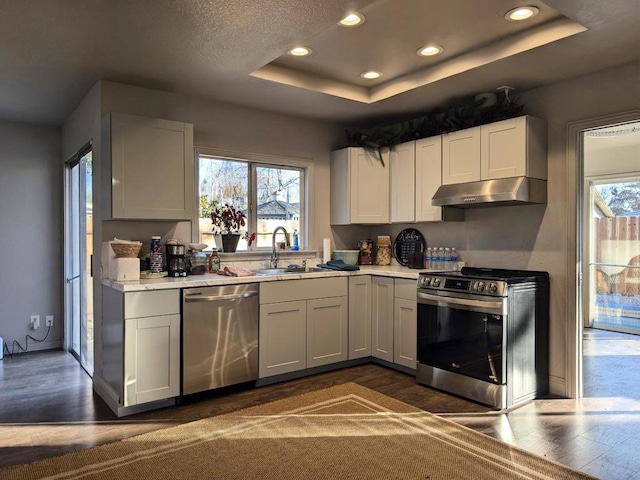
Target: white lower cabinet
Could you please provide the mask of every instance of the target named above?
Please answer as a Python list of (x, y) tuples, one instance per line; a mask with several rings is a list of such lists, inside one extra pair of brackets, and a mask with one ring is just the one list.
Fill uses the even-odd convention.
[(181, 326), (180, 305), (180, 289), (156, 291), (122, 292), (107, 286), (102, 287), (102, 320), (101, 324), (102, 350), (101, 355), (97, 356), (93, 378), (94, 390), (118, 417), (162, 406), (170, 405), (180, 394), (180, 354), (181, 350), (180, 333)]
[(394, 331), (393, 320), (394, 278), (378, 277), (373, 276), (372, 281), (371, 337), (372, 349), (372, 356), (374, 357), (393, 362)]
[(306, 301), (286, 302), (262, 305), (260, 307), (259, 362), (259, 377), (261, 378), (279, 374), (288, 373), (306, 368), (306, 320), (307, 308)]
[(263, 378), (343, 361), (348, 359), (348, 283), (346, 278), (319, 278), (261, 283), (260, 292), (259, 378)]
[(347, 360), (348, 356), (348, 305), (347, 296), (317, 299), (307, 301), (307, 326), (306, 330), (307, 336), (307, 368), (320, 366)]
[(371, 330), (372, 284), (370, 275), (364, 276), (355, 276), (349, 278), (348, 346), (348, 356), (349, 360), (371, 356)]
[(412, 280), (399, 279), (395, 279), (394, 302), (394, 363), (413, 369), (416, 368), (417, 335), (417, 313), (416, 282)]
[(396, 364), (413, 369), (416, 369), (417, 329), (417, 313), (416, 284), (415, 280), (373, 277), (372, 282), (371, 334), (372, 344), (372, 356)]
[(125, 320), (124, 400), (124, 407), (178, 396), (180, 392), (179, 380), (180, 376), (180, 314), (167, 315), (138, 318), (129, 318)]

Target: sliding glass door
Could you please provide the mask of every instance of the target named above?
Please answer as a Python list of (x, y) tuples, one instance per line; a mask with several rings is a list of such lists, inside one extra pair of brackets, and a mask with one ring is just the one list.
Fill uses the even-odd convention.
[(630, 333), (640, 334), (640, 177), (613, 178), (609, 177), (604, 179), (588, 179), (591, 202), (589, 272), (590, 282), (588, 296), (589, 300), (587, 322), (584, 326)]
[(93, 375), (93, 293), (91, 263), (93, 252), (92, 164), (92, 153), (89, 145), (66, 164), (66, 203), (65, 260), (66, 278), (65, 301), (67, 347), (89, 374)]

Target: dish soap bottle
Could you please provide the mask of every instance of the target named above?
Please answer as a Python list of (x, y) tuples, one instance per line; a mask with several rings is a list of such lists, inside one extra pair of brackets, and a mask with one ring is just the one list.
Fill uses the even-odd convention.
[(295, 230), (294, 228), (293, 237), (293, 242), (292, 251), (299, 251), (299, 235), (296, 228)]

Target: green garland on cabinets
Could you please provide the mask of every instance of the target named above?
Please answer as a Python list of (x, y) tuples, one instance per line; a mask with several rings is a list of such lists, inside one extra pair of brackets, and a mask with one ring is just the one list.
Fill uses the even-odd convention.
[(384, 166), (382, 154), (389, 150), (394, 150), (395, 146), (408, 141), (456, 131), (520, 116), (525, 106), (518, 102), (518, 97), (499, 96), (493, 104), (486, 105), (487, 97), (471, 96), (457, 99), (442, 107), (437, 107), (416, 119), (389, 126), (375, 128), (369, 131), (346, 131), (347, 143), (346, 147), (361, 147), (374, 154)]

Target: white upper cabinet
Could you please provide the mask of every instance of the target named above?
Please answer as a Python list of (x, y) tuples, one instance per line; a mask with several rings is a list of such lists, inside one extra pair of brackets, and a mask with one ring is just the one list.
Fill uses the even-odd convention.
[(332, 225), (363, 224), (382, 224), (389, 223), (389, 164), (388, 154), (384, 155), (386, 165), (382, 165), (376, 155), (358, 147), (351, 147), (331, 152), (331, 188), (330, 192), (331, 198), (330, 212)]
[(480, 152), (481, 136), (480, 127), (467, 129), (443, 135), (442, 160), (442, 183), (443, 185), (476, 181), (480, 180)]
[(527, 116), (523, 116), (486, 125), (481, 127), (481, 179), (492, 179), (525, 176), (541, 179), (547, 179), (547, 155), (546, 122), (538, 118)]
[(443, 135), (442, 184), (451, 184), (493, 179), (524, 176), (542, 179), (547, 179), (547, 128), (544, 120), (528, 116), (524, 116), (506, 120)]
[(194, 178), (193, 124), (113, 113), (102, 118), (101, 151), (101, 158), (103, 181), (103, 217), (117, 219), (141, 219), (192, 220), (195, 205)]
[(431, 200), (442, 183), (442, 135), (421, 139), (415, 142), (415, 222), (439, 221), (443, 220), (443, 211), (442, 207), (432, 205)]
[(415, 179), (416, 169), (416, 141), (411, 141), (396, 146), (389, 154), (390, 184), (390, 193), (391, 223), (399, 223), (414, 222), (416, 219), (415, 215), (416, 197), (416, 183)]

